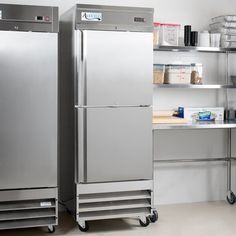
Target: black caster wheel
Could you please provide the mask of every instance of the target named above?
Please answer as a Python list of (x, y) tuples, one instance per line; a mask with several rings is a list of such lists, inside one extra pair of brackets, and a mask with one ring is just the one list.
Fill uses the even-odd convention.
[(143, 221), (139, 219), (139, 222), (142, 227), (147, 227), (148, 226), (150, 222), (148, 217), (146, 217), (146, 221), (144, 223)]
[(154, 222), (158, 221), (158, 212), (157, 211), (153, 211), (153, 216), (152, 214), (149, 218), (152, 223), (156, 223)]
[(55, 231), (55, 226), (49, 226), (48, 229), (49, 234), (50, 233), (54, 233)]
[(230, 198), (228, 195), (227, 198), (228, 203), (232, 205), (235, 204), (236, 200), (236, 196), (235, 195), (232, 191), (230, 194)]
[(80, 231), (85, 232), (87, 232), (89, 230), (89, 226), (87, 222), (85, 222), (85, 226), (83, 228), (79, 223), (78, 226), (80, 230)]

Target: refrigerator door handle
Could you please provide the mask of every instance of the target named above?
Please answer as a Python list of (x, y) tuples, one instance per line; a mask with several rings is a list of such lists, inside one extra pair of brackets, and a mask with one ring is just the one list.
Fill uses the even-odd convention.
[(77, 165), (77, 178), (79, 178), (75, 181), (78, 183), (85, 182), (87, 174), (86, 171), (87, 162), (86, 164), (87, 150), (87, 134), (86, 136), (87, 130), (87, 123), (86, 121), (87, 117), (87, 113), (86, 109), (78, 109), (78, 115), (77, 119), (78, 123), (77, 130), (78, 134), (77, 143), (76, 148), (77, 146), (77, 158), (78, 162), (76, 163)]
[(77, 55), (81, 55), (81, 57), (77, 58), (77, 81), (78, 81), (77, 85), (77, 89), (78, 93), (77, 92), (78, 100), (78, 104), (82, 105), (86, 105), (87, 103), (87, 33), (84, 29), (84, 31), (77, 31), (77, 37), (80, 38), (80, 43), (77, 47)]

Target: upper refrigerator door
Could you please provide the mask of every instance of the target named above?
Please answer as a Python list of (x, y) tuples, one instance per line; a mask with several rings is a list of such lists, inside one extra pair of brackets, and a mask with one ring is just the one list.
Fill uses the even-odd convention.
[(77, 60), (78, 82), (78, 106), (130, 106), (151, 105), (152, 101), (152, 74), (153, 56), (152, 33), (142, 32), (101, 31), (85, 30), (81, 31), (77, 29)]

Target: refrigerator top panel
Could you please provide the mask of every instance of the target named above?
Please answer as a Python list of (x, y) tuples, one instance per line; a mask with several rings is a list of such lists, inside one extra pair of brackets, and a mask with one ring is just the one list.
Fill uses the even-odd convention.
[(46, 32), (57, 33), (59, 30), (59, 24), (58, 7), (38, 6), (21, 5), (5, 4), (0, 4), (0, 31), (21, 31), (42, 32)]
[(96, 5), (78, 4), (76, 7), (76, 16), (75, 21), (76, 21), (75, 25), (76, 29), (80, 29), (81, 30), (85, 29), (92, 30), (129, 31), (140, 32), (153, 32), (153, 17), (154, 9), (150, 8), (125, 7), (112, 6)]

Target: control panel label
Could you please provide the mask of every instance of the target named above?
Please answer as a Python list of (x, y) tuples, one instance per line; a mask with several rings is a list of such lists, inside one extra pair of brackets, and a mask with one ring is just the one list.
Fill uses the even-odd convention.
[(2, 18), (2, 10), (0, 10), (0, 21)]
[(102, 21), (102, 13), (96, 12), (81, 12), (81, 20), (84, 21), (97, 21), (95, 22), (99, 21)]
[(48, 207), (52, 206), (52, 203), (50, 202), (40, 202), (40, 206), (43, 207)]

